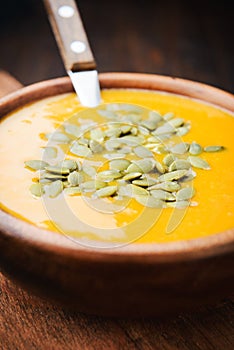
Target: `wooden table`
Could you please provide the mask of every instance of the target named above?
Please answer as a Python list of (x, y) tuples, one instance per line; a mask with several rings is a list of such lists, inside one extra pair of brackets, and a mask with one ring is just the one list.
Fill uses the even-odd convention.
[[(99, 71), (132, 71), (168, 74), (206, 82), (234, 92), (233, 47), (232, 40), (234, 16), (230, 2), (223, 0), (222, 5), (211, 2), (191, 1), (140, 1), (120, 0), (116, 2), (101, 0), (97, 1), (87, 0), (79, 0), (80, 7), (99, 66)], [(140, 350), (232, 350), (234, 346), (234, 308), (233, 299), (222, 300), (215, 306), (200, 310), (195, 313), (175, 316), (167, 320), (148, 319), (140, 320), (109, 319), (86, 315), (66, 310), (30, 294), (25, 291), (0, 274), (0, 350), (43, 349), (83, 349), (92, 350), (113, 349)], [(0, 43), (2, 48), (0, 58), (0, 68), (8, 70), (25, 84), (65, 74), (40, 2), (28, 0), (14, 1), (8, 0), (0, 10)], [(0, 74), (0, 96), (19, 86), (14, 80)]]

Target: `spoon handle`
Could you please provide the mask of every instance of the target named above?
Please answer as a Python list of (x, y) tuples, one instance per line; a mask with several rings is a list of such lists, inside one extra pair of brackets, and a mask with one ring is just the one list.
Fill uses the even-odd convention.
[(80, 15), (74, 0), (44, 0), (45, 5), (52, 28), (65, 66), (67, 71), (81, 71), (96, 69), (96, 64), (86, 35)]

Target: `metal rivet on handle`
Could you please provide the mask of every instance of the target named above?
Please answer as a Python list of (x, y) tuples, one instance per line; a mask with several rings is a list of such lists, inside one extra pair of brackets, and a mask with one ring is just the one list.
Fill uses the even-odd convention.
[(59, 15), (64, 18), (69, 18), (73, 16), (75, 11), (74, 10), (71, 6), (64, 5), (64, 6), (59, 7), (58, 12)]
[(81, 53), (85, 51), (86, 50), (86, 46), (85, 43), (84, 43), (80, 41), (73, 41), (70, 45), (71, 50), (76, 53)]

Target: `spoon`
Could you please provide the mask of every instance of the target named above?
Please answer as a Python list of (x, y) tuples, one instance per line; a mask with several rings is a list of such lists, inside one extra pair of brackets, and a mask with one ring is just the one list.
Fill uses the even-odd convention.
[(99, 105), (101, 101), (100, 92), (100, 87), (96, 68), (96, 64), (84, 29), (80, 15), (74, 0), (44, 0), (45, 5), (48, 15), (63, 61), (64, 65), (71, 80), (74, 88), (82, 105), (86, 107), (95, 107)]

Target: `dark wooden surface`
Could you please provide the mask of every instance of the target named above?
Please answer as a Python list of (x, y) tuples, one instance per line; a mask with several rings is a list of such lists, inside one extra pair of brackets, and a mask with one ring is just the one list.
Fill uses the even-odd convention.
[[(234, 12), (230, 1), (224, 1), (216, 5), (210, 1), (173, 1), (121, 0), (117, 2), (104, 0), (79, 0), (80, 9), (98, 63), (99, 71), (134, 71), (165, 74), (187, 78), (208, 83), (234, 92), (234, 75), (233, 60), (234, 56), (233, 33)], [(232, 350), (234, 346), (234, 306), (232, 299), (221, 301), (215, 306), (200, 310), (195, 313), (175, 316), (167, 320), (117, 320), (88, 316), (61, 308), (27, 293), (0, 274), (0, 349), (8, 350), (21, 349), (83, 349), (92, 350), (112, 349), (187, 350)], [(0, 69), (8, 70), (24, 84), (64, 75), (65, 73), (40, 0), (25, 0), (17, 1), (9, 0), (1, 4), (0, 19)], [(0, 93), (8, 92), (15, 82), (6, 81), (0, 76)]]

